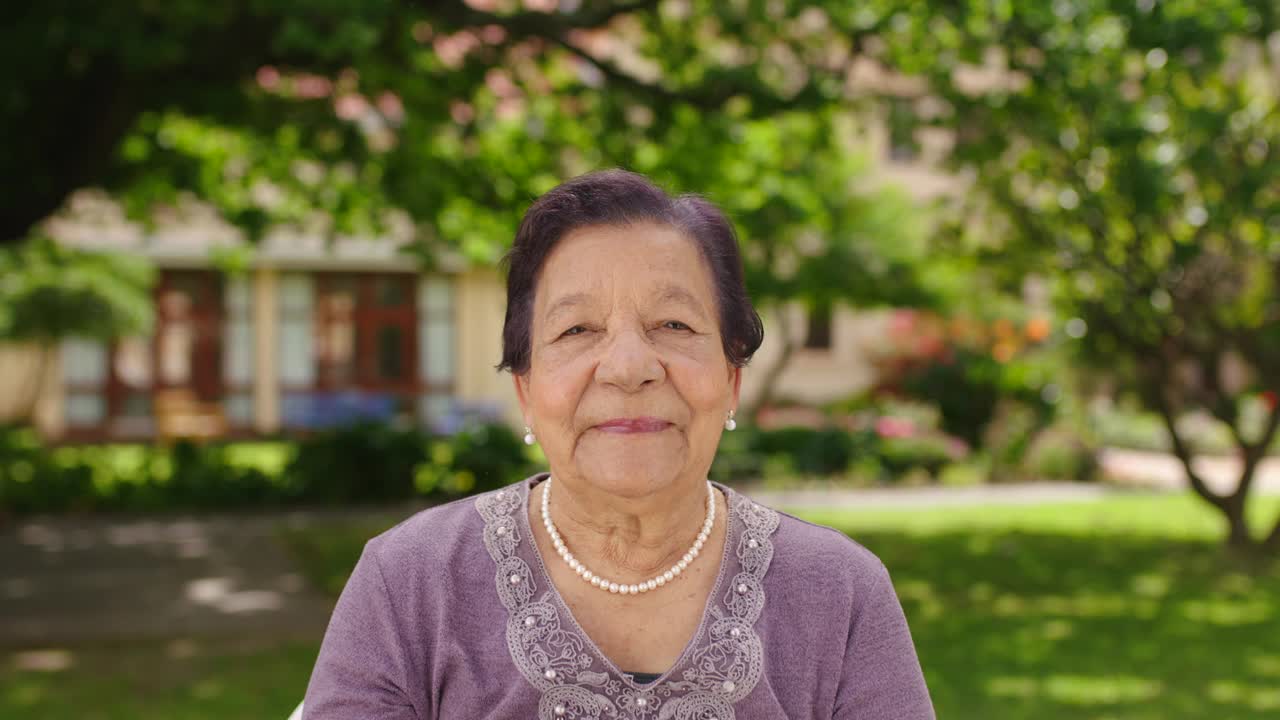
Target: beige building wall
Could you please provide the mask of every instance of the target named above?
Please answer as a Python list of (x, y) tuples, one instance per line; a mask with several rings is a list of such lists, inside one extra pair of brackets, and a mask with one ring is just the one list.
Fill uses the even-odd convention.
[[(839, 399), (865, 390), (875, 379), (874, 369), (866, 357), (883, 333), (884, 313), (859, 311), (843, 307), (833, 308), (831, 324), (831, 347), (827, 349), (809, 349), (803, 347), (807, 330), (806, 311), (800, 303), (790, 303), (785, 306), (795, 350), (775, 389), (775, 399), (816, 404)], [(764, 328), (764, 341), (746, 369), (743, 377), (742, 404), (754, 401), (763, 389), (763, 378), (781, 355), (783, 343), (776, 308), (764, 308), (761, 312)]]
[(502, 330), (506, 306), (505, 286), (497, 269), (476, 268), (455, 276), (456, 367), (455, 394), (459, 400), (496, 402), (501, 406), (504, 418), (515, 427), (523, 426), (523, 422), (509, 373), (496, 371), (494, 367), (501, 360), (502, 346)]
[(252, 279), (252, 316), (254, 344), (254, 373), (253, 388), (254, 430), (263, 433), (273, 433), (281, 427), (281, 419), (278, 363), (278, 319), (277, 272), (270, 268), (259, 268), (254, 271)]
[(62, 395), (60, 365), (57, 349), (43, 354), (35, 345), (21, 344), (0, 345), (0, 422), (10, 422), (20, 419), (30, 408), (34, 393), (34, 417), (36, 425), (44, 435), (55, 437), (61, 433), (63, 427), (62, 414)]

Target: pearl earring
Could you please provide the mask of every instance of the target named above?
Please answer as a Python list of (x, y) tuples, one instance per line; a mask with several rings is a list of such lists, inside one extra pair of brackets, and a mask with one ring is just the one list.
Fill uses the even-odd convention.
[(532, 446), (536, 441), (535, 437), (530, 427), (527, 424), (524, 429), (525, 429), (525, 434), (523, 438), (525, 444)]
[(737, 425), (734, 419), (735, 410), (729, 410), (728, 413), (728, 417), (724, 424), (725, 430), (729, 431), (733, 431)]

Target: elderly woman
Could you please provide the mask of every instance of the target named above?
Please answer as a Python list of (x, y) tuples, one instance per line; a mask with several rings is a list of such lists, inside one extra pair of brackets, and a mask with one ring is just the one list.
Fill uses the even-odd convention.
[(535, 201), (523, 220), (510, 253), (502, 367), (510, 370), (526, 424), (526, 443), (541, 443), (551, 469), (499, 490), (424, 511), (369, 542), (334, 611), (305, 699), (304, 720), (447, 718), (599, 718), (644, 720), (761, 718), (930, 719), (934, 713), (904, 616), (885, 567), (873, 554), (840, 533), (775, 511), (707, 478), (722, 431), (733, 431), (743, 369), (762, 340), (762, 327), (746, 293), (737, 241), (724, 215), (703, 198), (669, 196), (640, 175), (609, 170), (568, 181)]

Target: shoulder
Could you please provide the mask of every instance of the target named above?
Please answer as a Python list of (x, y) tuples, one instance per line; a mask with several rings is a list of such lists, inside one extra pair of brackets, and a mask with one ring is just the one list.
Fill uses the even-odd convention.
[[(502, 491), (492, 491), (422, 510), (368, 541), (364, 553), (367, 559), (373, 560), (389, 581), (393, 576), (413, 582), (416, 578), (468, 565), (488, 557), (483, 542), (485, 519), (478, 508)], [(515, 495), (511, 487), (504, 494)]]
[(805, 520), (785, 512), (766, 508), (767, 512), (777, 515), (777, 528), (772, 537), (774, 552), (770, 573), (776, 580), (833, 597), (865, 597), (874, 590), (882, 589), (888, 581), (888, 572), (879, 557), (869, 549), (839, 530)]

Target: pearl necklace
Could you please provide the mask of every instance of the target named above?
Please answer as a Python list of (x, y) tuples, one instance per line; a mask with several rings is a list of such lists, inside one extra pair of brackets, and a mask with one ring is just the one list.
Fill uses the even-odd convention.
[(644, 582), (636, 584), (621, 584), (610, 581), (590, 571), (578, 561), (568, 549), (551, 520), (549, 506), (552, 479), (548, 476), (543, 493), (541, 510), (545, 528), (557, 552), (569, 567), (581, 578), (595, 587), (617, 594), (637, 594), (646, 592), (662, 586), (678, 577), (698, 555), (709, 536), (714, 523), (715, 507), (714, 488), (708, 480), (707, 516), (699, 534), (691, 549), (668, 570)]

